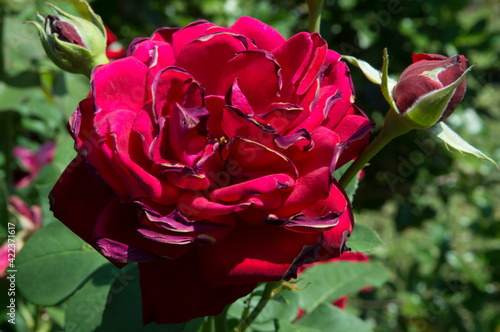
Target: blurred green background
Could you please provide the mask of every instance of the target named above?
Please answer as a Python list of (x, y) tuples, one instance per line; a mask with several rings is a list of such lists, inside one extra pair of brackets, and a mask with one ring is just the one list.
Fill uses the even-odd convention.
[[(385, 244), (370, 254), (373, 260), (380, 260), (394, 273), (391, 281), (372, 292), (364, 293), (350, 300), (348, 310), (374, 323), (377, 331), (500, 331), (500, 173), (490, 163), (449, 151), (436, 138), (425, 132), (413, 132), (391, 143), (371, 162), (355, 196), (353, 205), (357, 222), (369, 225), (378, 231)], [(325, 0), (321, 33), (333, 50), (365, 60), (377, 68), (382, 67), (382, 49), (388, 48), (391, 60), (389, 71), (395, 78), (411, 61), (412, 53), (464, 54), (475, 67), (467, 78), (468, 88), (464, 101), (446, 122), (465, 139), (494, 159), (500, 162), (500, 19), (500, 2), (496, 0), (390, 0), (386, 1), (350, 0)], [(0, 239), (7, 238), (6, 221), (16, 217), (7, 204), (9, 195), (17, 194), (29, 205), (41, 205), (45, 222), (52, 220), (46, 197), (56, 178), (75, 154), (65, 124), (78, 102), (88, 94), (88, 81), (83, 77), (62, 73), (45, 56), (35, 28), (21, 22), (35, 19), (36, 11), (48, 14), (47, 7), (35, 0), (2, 0), (0, 7), (0, 66)], [(183, 26), (196, 19), (204, 18), (220, 25), (229, 25), (242, 15), (253, 16), (274, 27), (286, 37), (307, 29), (307, 5), (301, 1), (237, 0), (144, 1), (138, 0), (94, 0), (92, 6), (125, 46), (135, 37), (148, 36), (159, 26)], [(12, 155), (12, 149), (19, 144), (36, 151), (44, 142), (56, 140), (58, 144), (56, 155), (52, 163), (42, 169), (32, 185), (14, 189), (14, 181), (22, 166)], [(351, 68), (359, 105), (380, 128), (387, 106), (377, 86), (367, 81), (357, 68)], [(56, 311), (47, 313), (51, 324), (36, 324), (38, 331), (51, 325), (54, 330), (61, 330), (62, 319)], [(50, 1), (64, 8), (69, 8), (64, 1)], [(13, 328), (3, 321), (0, 330)], [(0, 320), (7, 318), (2, 306)], [(3, 290), (0, 299), (7, 296)]]

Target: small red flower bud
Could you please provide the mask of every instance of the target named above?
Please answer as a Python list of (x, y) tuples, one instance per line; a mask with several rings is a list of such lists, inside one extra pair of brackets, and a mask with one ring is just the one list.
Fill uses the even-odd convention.
[(69, 43), (78, 45), (85, 48), (85, 45), (81, 38), (79, 34), (73, 25), (65, 21), (60, 20), (58, 17), (52, 15), (48, 15), (45, 20), (45, 25), (49, 24), (51, 34), (57, 33), (59, 40)]
[[(400, 112), (403, 114), (413, 107), (420, 98), (434, 91), (450, 85), (460, 78), (462, 74), (466, 71), (468, 60), (462, 55), (456, 55), (449, 58), (442, 55), (434, 54), (422, 54), (413, 54), (413, 64), (404, 70), (399, 79), (393, 91), (393, 97)], [(446, 119), (456, 108), (463, 98), (466, 90), (466, 82), (465, 78), (458, 86), (443, 112), (439, 121)]]

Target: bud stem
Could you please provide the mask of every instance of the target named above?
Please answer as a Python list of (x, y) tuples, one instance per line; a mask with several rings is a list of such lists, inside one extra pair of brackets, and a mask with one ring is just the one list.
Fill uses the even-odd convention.
[(108, 58), (107, 58), (105, 54), (101, 54), (93, 57), (90, 66), (88, 67), (88, 71), (83, 74), (88, 77), (90, 79), (91, 74), (93, 69), (94, 68), (100, 65), (106, 64), (110, 62)]
[(345, 188), (358, 173), (369, 161), (373, 157), (393, 139), (406, 133), (413, 129), (395, 110), (391, 108), (387, 113), (383, 127), (381, 131), (378, 135), (363, 151), (355, 160), (339, 180), (340, 185)]

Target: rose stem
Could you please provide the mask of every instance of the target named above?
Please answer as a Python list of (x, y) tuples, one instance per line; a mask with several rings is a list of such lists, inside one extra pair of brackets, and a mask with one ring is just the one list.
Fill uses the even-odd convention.
[(215, 332), (227, 332), (227, 313), (230, 305), (227, 305), (222, 312), (222, 313), (214, 317), (215, 328)]
[(378, 135), (362, 152), (354, 161), (344, 174), (342, 176), (339, 181), (340, 184), (344, 189), (358, 173), (369, 161), (374, 156), (393, 139), (410, 131), (412, 128), (407, 125), (399, 114), (395, 110), (391, 109), (387, 113), (382, 130)]
[(279, 282), (267, 282), (264, 290), (260, 300), (256, 307), (253, 310), (248, 317), (240, 321), (237, 326), (233, 330), (233, 332), (244, 332), (246, 328), (250, 326), (251, 324), (260, 313), (266, 305), (270, 298), (271, 298), (272, 292), (277, 285), (279, 285)]
[(309, 32), (312, 33), (316, 32), (319, 33), (320, 31), (321, 12), (324, 0), (306, 0), (309, 10)]

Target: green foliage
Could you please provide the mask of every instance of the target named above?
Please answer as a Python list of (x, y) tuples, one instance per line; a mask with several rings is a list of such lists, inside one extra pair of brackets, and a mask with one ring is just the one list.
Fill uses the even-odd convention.
[(18, 271), (17, 284), (21, 292), (30, 302), (40, 305), (49, 306), (57, 304), (69, 297), (75, 290), (91, 276), (94, 271), (106, 262), (104, 258), (76, 235), (59, 222), (55, 222), (43, 228), (32, 237), (17, 257), (16, 264)]
[(383, 243), (379, 236), (373, 229), (368, 226), (364, 224), (357, 223), (354, 228), (352, 233), (349, 238), (348, 242), (349, 248), (354, 252), (367, 252), (373, 250), (379, 246)]
[[(338, 332), (349, 331), (368, 332), (373, 331), (371, 326), (362, 320), (352, 315), (351, 315), (332, 305), (323, 303), (316, 308), (310, 313), (301, 318), (290, 330), (286, 328), (279, 329), (279, 331), (306, 331), (304, 332), (313, 331), (323, 331)], [(304, 330), (303, 328), (309, 328)]]
[(370, 285), (376, 287), (381, 285), (389, 279), (390, 273), (383, 265), (377, 262), (364, 263), (342, 262), (337, 262), (330, 264), (319, 264), (309, 268), (301, 274), (300, 279), (296, 284), (300, 287), (305, 287), (299, 294), (300, 307), (307, 312), (313, 312), (319, 306), (324, 303), (332, 303), (343, 295), (354, 294), (359, 291), (364, 287)]

